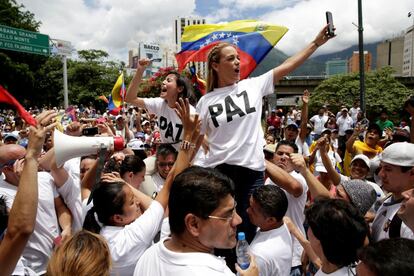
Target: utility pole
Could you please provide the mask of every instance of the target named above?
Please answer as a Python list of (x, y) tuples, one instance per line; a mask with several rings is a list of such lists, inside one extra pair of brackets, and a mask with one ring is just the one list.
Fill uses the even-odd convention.
[(361, 0), (358, 0), (358, 22), (359, 44), (359, 66), (360, 88), (360, 106), (363, 113), (365, 116), (366, 111), (365, 94), (365, 86), (364, 61), (364, 57), (363, 36), (363, 31), (362, 10), (362, 5)]

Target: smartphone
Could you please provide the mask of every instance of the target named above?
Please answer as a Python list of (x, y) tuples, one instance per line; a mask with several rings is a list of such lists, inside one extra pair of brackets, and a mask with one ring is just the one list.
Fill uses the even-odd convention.
[(84, 128), (82, 131), (82, 135), (85, 136), (96, 136), (94, 135), (98, 134), (98, 128), (96, 127), (91, 127), (87, 128)]
[(149, 60), (151, 61), (149, 62), (161, 62), (162, 59), (160, 58), (154, 58)]
[(331, 37), (335, 35), (334, 32), (334, 26), (333, 22), (332, 13), (328, 11), (326, 11), (326, 20), (328, 25), (329, 23), (328, 28), (328, 36)]
[(364, 128), (364, 129), (368, 127), (370, 122), (369, 121), (367, 118), (363, 118), (359, 123), (360, 127)]

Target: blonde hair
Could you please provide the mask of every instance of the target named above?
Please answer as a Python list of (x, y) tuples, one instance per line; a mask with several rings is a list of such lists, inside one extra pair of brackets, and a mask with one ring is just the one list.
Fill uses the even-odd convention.
[(215, 45), (210, 51), (208, 55), (208, 63), (207, 88), (207, 92), (209, 92), (215, 90), (213, 89), (218, 87), (218, 77), (217, 72), (213, 69), (212, 64), (213, 62), (218, 63), (219, 63), (221, 55), (221, 50), (224, 48), (229, 46), (234, 47), (234, 45), (224, 42)]
[(107, 244), (103, 237), (97, 234), (85, 230), (81, 230), (75, 234), (68, 240), (58, 247), (51, 257), (48, 264), (46, 276), (70, 276), (74, 275), (81, 276), (89, 276), (100, 275), (108, 276), (111, 268), (111, 255)]

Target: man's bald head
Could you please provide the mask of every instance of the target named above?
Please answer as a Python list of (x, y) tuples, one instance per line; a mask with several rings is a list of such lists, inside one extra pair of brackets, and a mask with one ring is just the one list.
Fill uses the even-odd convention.
[(13, 160), (20, 159), (24, 157), (26, 153), (26, 149), (23, 147), (19, 145), (15, 144), (7, 144), (5, 145), (1, 145), (0, 148), (0, 165), (2, 165), (6, 163), (11, 160)]

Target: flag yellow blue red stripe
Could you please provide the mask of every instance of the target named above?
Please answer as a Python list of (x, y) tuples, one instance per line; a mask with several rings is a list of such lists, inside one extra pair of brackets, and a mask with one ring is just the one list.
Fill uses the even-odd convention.
[(247, 77), (288, 30), (285, 26), (272, 25), (264, 22), (253, 20), (240, 20), (224, 24), (217, 24), (195, 25), (187, 26), (184, 31), (182, 38), (181, 50), (176, 56), (180, 71), (184, 69), (186, 64), (191, 61), (206, 61), (208, 52), (215, 44), (222, 42), (226, 42), (237, 46), (241, 61), (241, 69), (240, 76), (242, 79)]
[(111, 110), (115, 109), (122, 105), (123, 100), (125, 93), (125, 87), (123, 73), (121, 73), (116, 82), (112, 90), (112, 92), (109, 98), (108, 108)]

